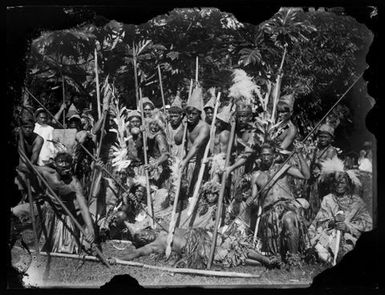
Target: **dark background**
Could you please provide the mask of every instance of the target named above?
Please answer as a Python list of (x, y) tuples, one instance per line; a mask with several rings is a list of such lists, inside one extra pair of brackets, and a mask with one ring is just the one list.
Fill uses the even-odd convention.
[[(3, 168), (5, 184), (3, 191), (3, 217), (4, 243), (6, 247), (8, 227), (8, 214), (9, 208), (14, 205), (12, 201), (17, 193), (14, 183), (14, 168), (17, 164), (18, 155), (12, 144), (12, 131), (9, 127), (12, 120), (12, 99), (20, 95), (25, 75), (25, 55), (29, 47), (29, 42), (40, 35), (41, 30), (57, 30), (70, 28), (86, 21), (93, 21), (97, 24), (103, 25), (113, 19), (128, 24), (141, 24), (158, 15), (166, 13), (176, 7), (215, 7), (233, 14), (241, 22), (257, 24), (271, 17), (282, 6), (297, 6), (328, 7), (343, 6), (347, 15), (354, 17), (359, 22), (364, 23), (374, 34), (374, 39), (367, 58), (369, 68), (363, 76), (368, 82), (368, 94), (376, 99), (376, 105), (370, 110), (366, 120), (367, 127), (377, 138), (378, 155), (377, 159), (378, 171), (378, 183), (382, 184), (383, 176), (381, 169), (384, 165), (382, 151), (384, 147), (383, 138), (380, 134), (380, 127), (384, 126), (383, 97), (380, 87), (385, 82), (379, 81), (382, 77), (383, 48), (380, 44), (384, 34), (380, 29), (380, 21), (384, 15), (384, 5), (379, 1), (341, 1), (335, 2), (325, 1), (319, 2), (303, 1), (251, 1), (247, 0), (227, 1), (125, 1), (97, 1), (77, 1), (77, 7), (84, 6), (82, 13), (69, 17), (63, 11), (62, 6), (57, 5), (59, 1), (28, 1), (28, 6), (26, 1), (7, 1), (5, 9), (6, 19), (5, 31), (6, 35), (6, 52), (3, 56), (6, 66), (5, 80), (6, 84), (3, 100), (7, 108), (2, 116), (5, 135), (5, 141), (2, 146), (7, 149), (3, 154), (6, 160)], [(377, 293), (382, 285), (379, 279), (382, 254), (379, 254), (383, 240), (383, 224), (382, 219), (383, 205), (382, 196), (384, 192), (384, 186), (378, 185), (378, 210), (377, 229), (370, 233), (363, 235), (352, 254), (347, 257), (339, 266), (324, 273), (315, 281), (313, 289), (322, 290), (326, 289), (333, 293), (341, 288), (352, 291), (369, 291)], [(371, 136), (359, 125), (358, 140), (362, 142)], [(369, 110), (359, 105), (357, 100), (358, 117), (364, 119), (362, 115)], [(371, 10), (370, 5), (378, 7), (378, 15), (373, 18), (369, 17)], [(74, 2), (60, 1), (61, 5), (70, 5)], [(352, 97), (358, 97), (353, 92)]]

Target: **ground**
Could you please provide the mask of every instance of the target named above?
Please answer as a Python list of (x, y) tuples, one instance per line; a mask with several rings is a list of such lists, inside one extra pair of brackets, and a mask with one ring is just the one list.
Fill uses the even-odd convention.
[[(216, 270), (247, 273), (260, 274), (260, 278), (235, 278), (180, 274), (134, 266), (122, 265), (112, 265), (109, 270), (103, 263), (91, 261), (83, 261), (79, 259), (56, 257), (51, 257), (51, 261), (44, 255), (37, 254), (34, 251), (30, 257), (27, 253), (20, 248), (16, 248), (12, 251), (13, 256), (16, 260), (24, 256), (24, 260), (28, 263), (32, 256), (32, 261), (27, 271), (23, 281), (26, 287), (34, 286), (41, 287), (84, 287), (97, 288), (108, 282), (116, 275), (120, 275), (127, 274), (136, 279), (141, 286), (151, 288), (155, 288), (173, 286), (185, 286), (214, 287), (216, 288), (230, 286), (245, 287), (293, 287), (298, 288), (310, 286), (314, 277), (326, 268), (322, 266), (304, 265), (302, 269), (287, 270), (281, 269), (277, 269), (269, 270), (262, 266), (240, 266), (229, 269), (225, 269), (213, 266), (212, 270)], [(106, 257), (122, 257), (124, 250), (119, 250), (129, 245), (125, 243), (120, 244), (114, 243), (119, 249), (115, 248), (112, 242), (102, 243), (102, 248), (103, 252)], [(169, 262), (162, 257), (149, 256), (136, 259), (134, 261), (146, 264), (159, 266), (170, 267)], [(31, 231), (28, 235), (32, 236)]]

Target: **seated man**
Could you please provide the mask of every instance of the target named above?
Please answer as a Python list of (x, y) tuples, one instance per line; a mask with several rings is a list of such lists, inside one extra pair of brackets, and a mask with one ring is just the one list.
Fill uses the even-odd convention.
[[(332, 260), (340, 261), (345, 254), (353, 249), (357, 240), (363, 232), (372, 230), (372, 219), (367, 209), (363, 200), (358, 196), (354, 194), (354, 187), (361, 185), (356, 173), (352, 170), (345, 170), (342, 161), (336, 157), (332, 159), (325, 160), (322, 164), (321, 176), (324, 177), (330, 174), (333, 178), (334, 184), (332, 188), (332, 192), (323, 198), (320, 209), (314, 220), (309, 228), (310, 247), (315, 249), (320, 259), (331, 264)], [(337, 241), (337, 232), (340, 231), (340, 244), (336, 245)]]
[[(64, 203), (81, 224), (85, 224), (87, 235), (85, 238), (88, 243), (93, 243), (95, 235), (93, 225), (83, 193), (82, 188), (78, 179), (72, 175), (72, 157), (67, 153), (58, 153), (54, 159), (53, 168), (47, 167), (34, 166), (42, 175), (56, 194)], [(46, 204), (47, 213), (43, 230), (45, 231), (46, 239), (43, 249), (50, 252), (80, 253), (80, 241), (82, 237), (72, 220), (66, 213), (56, 199), (47, 192), (45, 200)], [(19, 168), (27, 173), (30, 173), (29, 169), (24, 165)], [(78, 214), (79, 210), (82, 218)]]
[(299, 262), (299, 257), (298, 252), (304, 250), (305, 228), (302, 217), (301, 206), (290, 189), (287, 179), (288, 175), (302, 179), (308, 179), (310, 176), (309, 168), (304, 159), (301, 152), (297, 151), (299, 162), (299, 169), (288, 164), (282, 165), (283, 164), (274, 163), (275, 153), (274, 147), (269, 143), (264, 143), (261, 148), (261, 161), (260, 170), (254, 172), (251, 182), (252, 188), (252, 195), (247, 201), (248, 206), (261, 206), (262, 210), (258, 232), (258, 236), (262, 243), (261, 250), (275, 256), (279, 257), (290, 265)]

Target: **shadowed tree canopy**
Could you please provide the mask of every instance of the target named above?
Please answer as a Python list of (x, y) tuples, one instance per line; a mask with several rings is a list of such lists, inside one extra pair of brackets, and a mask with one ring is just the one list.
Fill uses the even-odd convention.
[[(199, 58), (199, 80), (204, 89), (215, 87), (222, 91), (224, 102), (232, 82), (231, 69), (242, 68), (261, 86), (262, 91), (267, 91), (267, 85), (274, 85), (281, 65), (282, 73), (281, 94), (294, 94), (297, 102), (295, 108), (296, 122), (302, 135), (306, 133), (366, 67), (364, 57), (374, 36), (365, 26), (340, 12), (320, 10), (305, 11), (301, 9), (281, 9), (270, 18), (259, 24), (240, 23), (233, 14), (214, 8), (182, 8), (160, 15), (140, 25), (124, 24), (117, 21), (94, 16), (92, 22), (88, 21), (76, 27), (58, 31), (44, 32), (32, 42), (28, 60), (26, 86), (41, 98), (46, 105), (56, 111), (62, 100), (61, 88), (63, 79), (67, 90), (66, 99), (78, 102), (81, 108), (92, 104), (95, 112), (96, 94), (95, 85), (95, 50), (98, 58), (98, 74), (101, 82), (106, 78), (115, 85), (119, 99), (130, 108), (136, 108), (133, 54), (133, 47), (136, 48), (138, 83), (142, 90), (158, 107), (162, 106), (157, 68), (161, 69), (163, 86), (168, 104), (177, 90), (181, 91), (182, 98), (186, 99), (190, 81), (195, 75), (195, 59)], [(66, 11), (70, 16), (91, 15), (86, 9), (74, 8)], [(344, 114), (349, 114), (345, 107)]]

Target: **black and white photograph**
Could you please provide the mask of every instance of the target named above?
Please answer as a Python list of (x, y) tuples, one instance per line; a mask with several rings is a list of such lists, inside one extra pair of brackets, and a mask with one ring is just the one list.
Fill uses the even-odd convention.
[[(378, 35), (364, 23), (379, 20), (378, 6), (292, 6), (258, 2), (252, 7), (241, 1), (225, 1), (226, 5), (178, 5), (175, 1), (164, 6), (133, 2), (122, 6), (73, 5), (19, 6), (8, 3), (6, 10), (7, 53), (6, 100), (10, 107), (7, 163), (9, 168), (4, 210), (8, 254), (7, 289), (99, 288), (107, 290), (115, 284), (129, 288), (306, 288), (323, 283), (327, 274), (338, 283), (378, 288), (376, 276), (378, 244), (372, 234), (377, 230), (379, 183), (378, 140), (371, 127), (384, 120), (373, 118), (377, 97), (368, 91), (368, 83), (375, 79), (368, 56)], [(332, 271), (346, 272), (341, 281)], [(252, 9), (264, 10), (253, 15)]]

